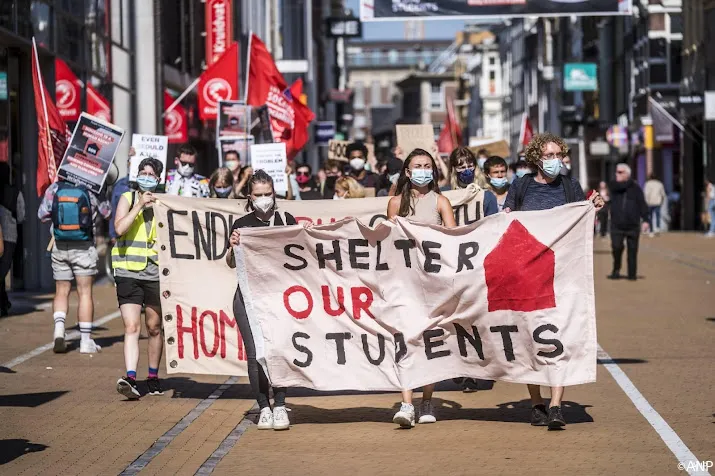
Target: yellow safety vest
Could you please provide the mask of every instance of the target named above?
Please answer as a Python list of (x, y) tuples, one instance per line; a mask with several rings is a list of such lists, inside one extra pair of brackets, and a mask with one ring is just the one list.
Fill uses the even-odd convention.
[[(124, 269), (137, 272), (145, 269), (149, 258), (156, 263), (158, 263), (158, 252), (152, 248), (156, 241), (156, 227), (155, 218), (152, 218), (150, 234), (147, 236), (143, 213), (143, 209), (136, 217), (128, 231), (123, 235), (118, 238), (116, 243), (112, 250), (112, 267)], [(133, 192), (129, 191), (122, 194), (131, 205)]]

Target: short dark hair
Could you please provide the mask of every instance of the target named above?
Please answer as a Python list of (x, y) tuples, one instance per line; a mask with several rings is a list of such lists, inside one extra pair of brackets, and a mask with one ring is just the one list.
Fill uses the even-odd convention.
[[(247, 201), (244, 209), (248, 212), (255, 211), (250, 195), (252, 191), (254, 185), (258, 183), (265, 183), (270, 184), (274, 194), (275, 195), (274, 181), (270, 175), (262, 169), (258, 169), (249, 179), (247, 185)], [(274, 203), (274, 207), (276, 206)]]
[(312, 167), (307, 163), (301, 163), (295, 165), (295, 169), (296, 171), (300, 168), (304, 167), (308, 168), (309, 174), (310, 175), (312, 176)]
[(478, 150), (477, 155), (480, 156), (482, 155), (487, 156), (488, 154), (487, 150), (483, 148)]
[(190, 144), (182, 144), (179, 148), (177, 152), (177, 157), (181, 157), (179, 156), (184, 155), (196, 156), (197, 154), (197, 150)]
[(368, 155), (368, 150), (365, 144), (361, 141), (357, 141), (349, 144), (346, 148), (346, 155), (349, 159), (352, 152), (356, 151), (360, 151), (363, 155), (366, 160)]
[(505, 167), (506, 170), (507, 164), (504, 158), (497, 156), (490, 156), (484, 164), (484, 173), (489, 174), (492, 167), (500, 166), (500, 165)]
[(230, 150), (224, 153), (224, 161), (226, 160), (229, 154), (234, 154), (236, 155), (238, 160), (240, 161), (241, 157), (239, 152), (235, 150)]
[(139, 165), (138, 170), (140, 173), (146, 166), (150, 166), (153, 169), (155, 174), (159, 177), (161, 176), (163, 169), (163, 163), (157, 159), (149, 157), (142, 160)]

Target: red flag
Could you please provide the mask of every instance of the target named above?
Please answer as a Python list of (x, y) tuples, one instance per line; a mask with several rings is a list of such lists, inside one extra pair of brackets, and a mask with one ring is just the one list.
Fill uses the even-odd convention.
[(520, 144), (524, 146), (528, 145), (533, 138), (534, 134), (533, 128), (529, 119), (527, 113), (523, 113), (522, 120), (520, 135)]
[(447, 101), (447, 116), (443, 127), (438, 139), (438, 150), (443, 153), (451, 153), (456, 148), (460, 146), (462, 142), (462, 132), (459, 124), (457, 120), (452, 101)]
[(217, 115), (217, 108), (219, 100), (234, 100), (238, 99), (239, 83), (238, 85), (239, 67), (238, 57), (239, 51), (239, 46), (238, 42), (234, 42), (216, 61), (202, 73), (198, 84), (199, 98), (199, 115), (201, 120), (215, 120)]
[(75, 74), (63, 60), (59, 59), (55, 59), (55, 87), (56, 105), (62, 118), (68, 122), (73, 122), (78, 120), (81, 110), (81, 83)]
[(97, 117), (107, 122), (111, 122), (111, 108), (108, 101), (89, 83), (87, 86), (87, 112), (92, 115)]
[(264, 44), (256, 35), (252, 35), (250, 42), (250, 50), (249, 54), (250, 62), (247, 89), (247, 104), (254, 106), (267, 105), (275, 140), (286, 143), (287, 154), (289, 159), (293, 158), (307, 142), (308, 136), (306, 128), (315, 116), (309, 108), (299, 101), (302, 94), (302, 79), (298, 80), (287, 90), (287, 84)]
[(67, 147), (71, 134), (43, 83), (36, 46), (33, 38), (32, 50), (34, 62), (32, 70), (35, 105), (38, 127), (38, 160), (36, 176), (36, 186), (38, 197), (42, 195), (47, 187), (57, 179), (57, 168)]
[[(188, 122), (186, 110), (179, 104), (164, 116), (164, 133), (168, 138), (168, 143), (184, 143), (188, 142)], [(171, 95), (165, 90), (164, 93), (164, 109), (166, 110), (174, 101)]]

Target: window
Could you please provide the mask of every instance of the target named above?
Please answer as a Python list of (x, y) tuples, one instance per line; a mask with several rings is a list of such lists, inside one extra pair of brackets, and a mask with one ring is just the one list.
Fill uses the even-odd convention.
[(663, 38), (657, 38), (655, 39), (649, 39), (649, 54), (650, 58), (667, 58), (667, 41)]
[(353, 104), (356, 109), (362, 109), (365, 107), (364, 88), (362, 82), (356, 82), (353, 87), (354, 91), (353, 100)]
[(648, 18), (649, 22), (649, 31), (665, 31), (665, 13), (651, 13)]
[(664, 84), (668, 82), (667, 73), (667, 64), (651, 64), (649, 69), (650, 73), (650, 84)]
[(494, 66), (496, 63), (496, 57), (492, 56), (490, 56), (488, 62), (489, 60), (489, 65)]
[(682, 58), (681, 54), (682, 48), (682, 41), (678, 40), (672, 40), (670, 47), (670, 83), (679, 83), (682, 78)]
[(677, 13), (669, 13), (670, 21), (670, 32), (674, 34), (682, 34), (684, 30), (683, 27), (683, 19), (681, 14)]
[(86, 40), (84, 36), (84, 28), (72, 19), (63, 15), (58, 15), (57, 18), (58, 29), (57, 30), (58, 52), (72, 61), (83, 64), (83, 50)]
[(443, 90), (441, 84), (435, 83), (431, 83), (430, 102), (430, 108), (434, 110), (444, 110), (444, 97)]
[(371, 84), (371, 99), (370, 103), (371, 107), (382, 104), (381, 91), (381, 85), (379, 81), (373, 81)]
[(492, 71), (489, 71), (489, 80), (491, 81), (495, 81), (496, 77), (496, 72), (494, 70), (490, 70)]
[(397, 64), (399, 61), (399, 54), (397, 50), (395, 49), (391, 49), (388, 53), (388, 60), (390, 64)]

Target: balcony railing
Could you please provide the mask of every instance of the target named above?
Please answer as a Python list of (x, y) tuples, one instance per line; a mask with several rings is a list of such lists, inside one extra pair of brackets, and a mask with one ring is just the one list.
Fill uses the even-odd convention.
[(398, 52), (397, 54), (389, 52), (367, 52), (363, 53), (352, 53), (347, 55), (347, 62), (349, 67), (406, 67), (417, 66), (421, 64), (428, 66), (439, 56), (439, 52), (418, 52), (412, 53)]

